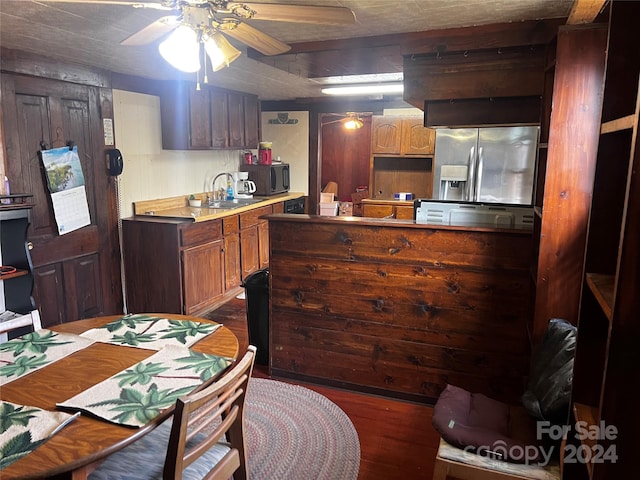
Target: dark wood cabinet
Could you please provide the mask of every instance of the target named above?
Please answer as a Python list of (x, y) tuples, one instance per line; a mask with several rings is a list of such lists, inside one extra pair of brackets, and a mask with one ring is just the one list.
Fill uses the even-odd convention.
[(160, 312), (190, 314), (196, 314), (211, 309), (224, 293), (224, 271), (222, 223), (221, 219), (198, 223), (183, 222), (179, 220), (173, 221), (166, 219), (139, 219), (131, 218), (123, 220), (123, 249), (128, 311), (132, 313), (149, 312)]
[(529, 328), (533, 343), (539, 343), (551, 318), (562, 318), (577, 325), (588, 220), (595, 170), (598, 141), (607, 32), (606, 25), (561, 26), (556, 41), (550, 45), (545, 72), (545, 91), (542, 115), (534, 214), (534, 243), (532, 265), (532, 276), (535, 292), (535, 306)]
[(637, 474), (637, 456), (640, 446), (637, 433), (640, 429), (640, 417), (637, 410), (637, 367), (640, 363), (640, 350), (637, 343), (640, 336), (640, 294), (640, 137), (638, 133), (640, 113), (640, 51), (637, 47), (637, 20), (640, 16), (640, 3), (615, 0), (609, 4), (609, 32), (604, 92), (593, 196), (590, 212), (578, 330), (572, 397), (575, 420), (585, 422), (584, 427), (602, 432), (598, 438), (571, 438), (594, 461), (575, 465), (565, 465), (565, 471), (573, 478), (598, 480), (632, 478)]
[(267, 221), (259, 218), (261, 216), (270, 214), (274, 211), (272, 205), (261, 207), (240, 214), (240, 231), (241, 253), (242, 276), (243, 280), (249, 275), (259, 269), (268, 266), (269, 262), (269, 244), (268, 225)]
[(191, 150), (257, 148), (259, 135), (258, 126), (259, 104), (257, 96), (205, 86), (198, 91), (195, 86), (184, 82), (166, 82), (161, 90), (161, 116), (163, 148), (168, 149)]

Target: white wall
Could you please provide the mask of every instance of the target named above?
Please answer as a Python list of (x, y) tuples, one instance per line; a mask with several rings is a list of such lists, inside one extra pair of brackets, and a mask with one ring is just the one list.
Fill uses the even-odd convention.
[(279, 155), (282, 162), (290, 164), (291, 180), (290, 190), (308, 195), (309, 173), (309, 111), (293, 111), (291, 112), (261, 112), (261, 133), (262, 141), (272, 141), (272, 156), (275, 160)]
[(122, 153), (124, 161), (124, 168), (119, 180), (121, 218), (133, 216), (133, 202), (177, 196), (210, 191), (210, 184), (217, 173), (238, 171), (241, 161), (241, 151), (235, 150), (213, 151), (175, 151), (162, 149), (161, 130), (160, 97), (118, 90), (113, 90), (114, 108), (114, 122), (116, 145)]

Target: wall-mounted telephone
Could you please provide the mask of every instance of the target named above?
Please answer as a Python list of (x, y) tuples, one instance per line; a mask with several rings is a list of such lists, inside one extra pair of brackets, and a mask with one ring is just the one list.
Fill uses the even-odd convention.
[(116, 149), (108, 149), (107, 152), (107, 166), (109, 175), (113, 176), (117, 176), (121, 174), (123, 170), (123, 158), (120, 150)]

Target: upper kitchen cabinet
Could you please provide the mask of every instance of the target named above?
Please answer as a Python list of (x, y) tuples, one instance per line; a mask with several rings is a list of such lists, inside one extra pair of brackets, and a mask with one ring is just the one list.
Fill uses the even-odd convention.
[(207, 87), (197, 90), (195, 86), (181, 82), (166, 82), (161, 91), (161, 115), (163, 148), (173, 150), (196, 150), (257, 148), (259, 139), (258, 126), (259, 105), (257, 96)]
[(435, 146), (435, 130), (423, 127), (423, 117), (404, 117), (382, 116), (374, 116), (372, 120), (372, 154), (409, 155), (433, 155)]

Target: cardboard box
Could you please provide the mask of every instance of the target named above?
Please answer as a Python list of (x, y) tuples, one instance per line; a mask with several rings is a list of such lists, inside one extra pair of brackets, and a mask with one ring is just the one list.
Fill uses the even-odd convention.
[(341, 216), (353, 216), (353, 203), (351, 202), (341, 202), (339, 206), (339, 211), (338, 215)]
[(320, 211), (320, 216), (337, 216), (338, 212), (339, 204), (340, 202), (335, 201), (331, 202), (319, 203)]
[(320, 193), (320, 203), (329, 203), (334, 201), (335, 199), (335, 194), (331, 192), (327, 192), (323, 193)]
[(351, 194), (351, 196), (353, 207), (353, 216), (363, 216), (363, 205), (362, 200), (365, 198), (369, 198), (369, 193), (367, 189), (363, 191), (355, 192)]

